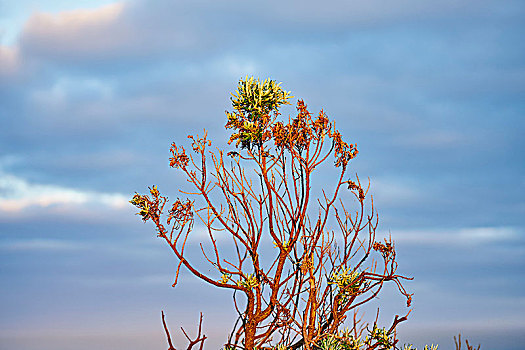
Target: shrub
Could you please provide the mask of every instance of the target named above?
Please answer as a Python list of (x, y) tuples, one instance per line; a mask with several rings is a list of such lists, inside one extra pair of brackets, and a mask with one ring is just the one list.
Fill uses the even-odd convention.
[[(233, 111), (226, 112), (227, 120), (225, 127), (232, 130), (228, 144), (236, 147), (228, 152), (212, 148), (206, 130), (203, 135), (188, 136), (191, 141), (189, 152), (182, 145), (172, 144), (170, 166), (181, 171), (192, 188), (180, 192), (191, 196), (187, 199), (178, 199), (168, 205), (168, 198), (162, 195), (156, 186), (151, 187), (148, 195), (135, 194), (131, 201), (144, 221), (151, 220), (155, 225), (158, 236), (168, 244), (178, 260), (174, 286), (177, 282), (182, 267), (200, 279), (215, 287), (232, 291), (239, 317), (223, 349), (353, 349), (393, 349), (398, 342), (396, 331), (398, 324), (406, 320), (409, 312), (404, 316), (395, 315), (389, 327), (380, 328), (375, 320), (372, 325), (356, 318), (358, 308), (376, 298), (386, 283), (392, 283), (406, 299), (407, 307), (411, 304), (412, 295), (405, 290), (402, 280), (411, 279), (396, 273), (397, 267), (395, 245), (391, 239), (380, 240), (376, 236), (378, 217), (368, 185), (364, 187), (358, 176), (348, 178), (349, 163), (358, 155), (357, 144), (345, 142), (342, 135), (322, 109), (314, 118), (303, 100), (296, 101), (297, 116), (280, 120), (280, 107), (290, 103), (292, 96), (273, 80), (260, 80), (246, 77), (239, 82), (237, 92), (231, 96)], [(212, 273), (195, 263), (196, 254), (188, 254), (188, 241), (196, 219), (207, 230), (208, 245), (200, 244), (203, 259), (212, 267)], [(189, 349), (198, 344), (202, 348), (205, 338), (200, 331), (194, 341), (188, 337)], [(163, 322), (171, 349), (173, 348), (163, 314)], [(330, 169), (331, 180), (321, 171), (324, 167)], [(325, 185), (321, 188), (312, 188), (319, 180)], [(345, 321), (352, 327), (342, 330)]]

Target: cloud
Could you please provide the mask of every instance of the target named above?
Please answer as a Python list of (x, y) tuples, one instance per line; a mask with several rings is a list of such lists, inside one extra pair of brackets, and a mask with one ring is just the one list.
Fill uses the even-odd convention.
[[(94, 277), (84, 277), (79, 283), (84, 286), (89, 287), (108, 287), (117, 288), (123, 285), (141, 287), (145, 285), (168, 286), (173, 279), (173, 274), (147, 274), (149, 275), (138, 276), (134, 275), (130, 276), (118, 276), (102, 277), (98, 276)], [(190, 281), (183, 281), (186, 282), (195, 282), (194, 280), (185, 278)]]
[(472, 16), (492, 12), (494, 6), (488, 1), (480, 1), (474, 6), (471, 2), (446, 0), (436, 3), (428, 1), (405, 0), (386, 4), (378, 0), (366, 2), (332, 0), (321, 3), (313, 1), (289, 2), (284, 3), (273, 0), (264, 4), (233, 1), (218, 2), (212, 1), (161, 1), (152, 2), (145, 1), (127, 2), (118, 2), (94, 9), (83, 9), (54, 13), (36, 12), (28, 20), (20, 36), (19, 43), (25, 55), (55, 63), (66, 61), (71, 64), (98, 64), (109, 61), (127, 64), (137, 59), (149, 62), (161, 62), (180, 57), (208, 57), (217, 53), (244, 50), (250, 53), (255, 47), (260, 54), (261, 48), (277, 46), (288, 47), (300, 38), (302, 42), (333, 42), (352, 29), (361, 28), (379, 27), (401, 21), (420, 21), (424, 18), (444, 18), (457, 17), (457, 10)]
[[(422, 199), (421, 191), (418, 185), (412, 181), (406, 179), (386, 177), (375, 177), (370, 180), (370, 192), (373, 196), (375, 201), (381, 205), (391, 206), (412, 205)], [(367, 187), (367, 181), (362, 179), (361, 178), (362, 185)]]
[(209, 51), (209, 48), (218, 46), (216, 41), (208, 40), (211, 21), (207, 21), (198, 14), (198, 7), (189, 2), (168, 7), (148, 2), (116, 2), (94, 9), (81, 9), (56, 13), (36, 12), (28, 19), (20, 35), (18, 45), (25, 56), (49, 64), (64, 62), (72, 66), (86, 66), (112, 64), (121, 68), (140, 62), (150, 64), (154, 61), (161, 62), (167, 59), (166, 54), (172, 57), (179, 55), (186, 57), (189, 53), (201, 50)]
[(391, 232), (392, 238), (395, 242), (422, 245), (471, 245), (488, 244), (498, 242), (510, 242), (519, 240), (524, 238), (524, 233), (522, 229), (514, 227), (500, 226), (498, 227), (472, 227), (453, 229), (438, 229), (404, 230), (396, 230)]
[(0, 244), (0, 249), (14, 251), (64, 251), (79, 250), (84, 249), (88, 247), (87, 245), (76, 241), (59, 240), (55, 239), (48, 239), (42, 238), (40, 239), (17, 240), (2, 242)]
[(401, 145), (410, 148), (420, 148), (432, 150), (435, 149), (449, 149), (454, 147), (461, 146), (467, 143), (464, 136), (459, 132), (455, 130), (427, 130), (420, 132), (414, 132), (398, 137), (396, 141)]
[(0, 45), (0, 77), (8, 77), (16, 74), (18, 70), (20, 65), (18, 48), (14, 47)]
[[(51, 85), (44, 88), (36, 89), (31, 93), (30, 99), (32, 105), (37, 106), (41, 113), (47, 113), (48, 117), (46, 123), (54, 119), (59, 119), (62, 113), (69, 116), (76, 109), (70, 107), (73, 105), (83, 104), (82, 113), (90, 117), (91, 120), (96, 119), (109, 119), (107, 115), (108, 113), (102, 105), (110, 103), (113, 96), (113, 87), (110, 81), (96, 78), (80, 78), (60, 77)], [(65, 121), (70, 121), (70, 118), (64, 118)], [(75, 114), (81, 114), (77, 110)], [(86, 129), (85, 124), (81, 128)], [(100, 114), (105, 114), (101, 117), (100, 118)], [(78, 127), (78, 124), (72, 124)]]
[[(274, 17), (294, 23), (301, 22), (307, 22), (311, 24), (338, 25), (346, 25), (356, 23), (375, 23), (401, 19), (405, 20), (416, 17), (434, 17), (453, 13), (458, 10), (476, 11), (475, 7), (466, 0), (447, 0), (436, 3), (431, 1), (403, 0), (386, 3), (380, 0), (364, 1), (350, 1), (330, 0), (323, 2), (311, 1), (290, 1), (285, 3), (274, 0), (272, 6), (265, 4), (259, 9)], [(482, 1), (477, 8), (483, 8), (487, 1)], [(272, 11), (275, 7), (279, 7), (279, 11)]]
[[(314, 114), (322, 106), (337, 121), (339, 129), (352, 142), (358, 142), (361, 153), (354, 165), (364, 181), (371, 176), (371, 190), (380, 215), (381, 227), (390, 228), (399, 250), (400, 266), (435, 291), (415, 293), (421, 299), (426, 292), (429, 306), (421, 312), (421, 324), (437, 318), (436, 324), (465, 325), (461, 316), (474, 312), (474, 317), (490, 322), (490, 314), (500, 317), (523, 325), (521, 310), (510, 304), (523, 305), (523, 298), (510, 298), (522, 290), (523, 222), (524, 214), (521, 151), (523, 68), (522, 20), (515, 20), (525, 6), (517, 1), (429, 1), (407, 0), (386, 3), (378, 1), (305, 1), (276, 2), (137, 0), (116, 3), (96, 9), (49, 13), (37, 12), (30, 16), (14, 47), (0, 47), (0, 168), (0, 251), (6, 256), (5, 275), (10, 286), (4, 306), (14, 328), (37, 331), (47, 317), (34, 306), (42, 305), (62, 323), (71, 324), (63, 312), (76, 309), (81, 299), (85, 318), (98, 311), (100, 320), (110, 320), (123, 300), (129, 300), (125, 310), (141, 310), (146, 299), (138, 292), (140, 285), (152, 285), (152, 291), (172, 282), (174, 258), (165, 243), (156, 238), (151, 223), (142, 224), (128, 200), (134, 189), (141, 192), (154, 183), (172, 196), (185, 180), (166, 166), (170, 141), (185, 142), (185, 135), (211, 127), (210, 133), (224, 133), (224, 109), (231, 108), (228, 99), (237, 79), (247, 73), (279, 80), (298, 97), (304, 97)], [(206, 230), (197, 224), (190, 241), (201, 259), (197, 241), (209, 242)], [(193, 297), (195, 289), (182, 283), (174, 292), (181, 301)], [(38, 288), (54, 296), (34, 300), (26, 292)], [(107, 292), (92, 289), (99, 284), (115, 291), (117, 302), (108, 302)], [(116, 286), (132, 283), (134, 291), (123, 296)], [(221, 244), (228, 247), (228, 234), (217, 232)], [(29, 315), (37, 315), (34, 327), (28, 326)], [(479, 312), (483, 305), (492, 305), (491, 312)], [(64, 296), (72, 296), (71, 306), (63, 301)], [(499, 285), (493, 276), (507, 282)], [(274, 253), (272, 242), (265, 242)]]
[(87, 205), (112, 209), (121, 209), (128, 206), (128, 200), (126, 196), (114, 193), (104, 193), (85, 191), (59, 186), (53, 185), (33, 184), (23, 179), (13, 175), (0, 173), (0, 212), (9, 213), (19, 213), (29, 208), (66, 208), (70, 206), (78, 207)]
[(130, 39), (129, 28), (121, 25), (120, 20), (125, 7), (124, 3), (118, 2), (94, 9), (83, 9), (60, 12), (55, 14), (40, 12), (34, 13), (28, 20), (23, 29), (20, 39), (20, 43), (23, 51), (34, 56), (53, 58), (61, 56), (69, 56), (73, 58), (101, 56), (108, 55), (128, 44)]

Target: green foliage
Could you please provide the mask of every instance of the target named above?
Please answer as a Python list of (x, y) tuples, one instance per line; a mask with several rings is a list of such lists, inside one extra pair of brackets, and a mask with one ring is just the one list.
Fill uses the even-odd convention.
[(361, 284), (361, 280), (359, 278), (360, 274), (356, 271), (354, 271), (350, 268), (346, 269), (342, 268), (338, 271), (333, 272), (331, 277), (327, 283), (335, 285), (339, 288), (339, 293), (343, 296), (343, 300), (357, 293)]
[(322, 339), (319, 345), (319, 349), (322, 350), (344, 350), (343, 344), (340, 340), (333, 336), (329, 336), (323, 339)]
[[(133, 198), (129, 202), (133, 205), (137, 207), (140, 211), (136, 214), (141, 216), (143, 221), (146, 221), (151, 218), (158, 217), (158, 205), (156, 206), (154, 202), (150, 200), (147, 195), (141, 195), (136, 192)], [(155, 185), (150, 188), (150, 193), (154, 199), (159, 199), (160, 193)]]
[(378, 328), (375, 323), (372, 330), (369, 334), (365, 341), (366, 345), (379, 344), (378, 349), (394, 349), (394, 339), (393, 334), (391, 334), (384, 328)]
[(287, 350), (287, 346), (283, 344), (279, 344), (274, 347), (273, 348), (272, 350)]
[(141, 216), (144, 221), (146, 221), (146, 219), (149, 213), (149, 204), (144, 195), (140, 195), (136, 193), (133, 197), (132, 200), (128, 201), (133, 205), (136, 206), (139, 210), (140, 211), (136, 214)]
[(230, 137), (229, 143), (236, 141), (236, 147), (240, 144), (241, 148), (249, 148), (253, 145), (259, 145), (271, 136), (270, 133), (265, 131), (271, 121), (271, 114), (277, 115), (279, 107), (284, 104), (291, 104), (287, 101), (292, 97), (290, 93), (283, 90), (280, 85), (273, 80), (267, 79), (263, 81), (246, 76), (246, 78), (239, 81), (236, 93), (231, 97), (234, 112), (226, 112), (227, 120), (226, 128), (230, 128), (236, 130)]
[[(438, 345), (435, 345), (434, 347), (433, 343), (430, 347), (427, 345), (425, 345), (424, 350), (436, 350), (438, 349)], [(409, 345), (404, 345), (403, 350), (417, 350), (417, 348), (412, 348), (412, 344), (407, 344)]]
[(343, 348), (346, 350), (358, 350), (362, 349), (363, 343), (360, 338), (355, 338), (351, 335), (346, 337), (343, 340)]
[(255, 275), (253, 274), (248, 274), (245, 279), (242, 280), (237, 282), (237, 285), (242, 286), (248, 289), (250, 289), (254, 288), (259, 285), (259, 283)]
[(273, 80), (267, 79), (263, 81), (246, 76), (244, 80), (242, 79), (239, 81), (237, 90), (231, 97), (233, 107), (238, 113), (247, 117), (248, 121), (257, 121), (263, 115), (268, 115), (273, 112), (277, 112), (280, 106), (284, 104), (290, 104), (287, 100), (293, 98), (289, 92), (285, 91), (280, 87), (281, 83), (277, 83)]
[[(331, 334), (325, 337), (319, 342), (315, 348), (317, 350), (361, 350), (376, 349), (381, 350), (392, 349), (396, 349), (394, 343), (395, 339), (393, 334), (389, 334), (385, 328), (378, 328), (375, 324), (372, 330), (368, 330), (368, 334), (363, 342), (360, 337), (355, 337), (348, 329), (341, 333)], [(425, 348), (425, 350), (430, 350), (430, 349)], [(436, 350), (433, 347), (431, 350)]]

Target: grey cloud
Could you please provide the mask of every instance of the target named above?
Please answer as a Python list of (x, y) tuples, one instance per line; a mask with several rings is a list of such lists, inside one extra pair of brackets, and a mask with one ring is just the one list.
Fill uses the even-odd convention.
[[(120, 13), (96, 24), (94, 17), (71, 23), (66, 17), (32, 17), (15, 48), (0, 49), (0, 62), (12, 62), (0, 68), (0, 169), (32, 184), (43, 184), (92, 193), (120, 193), (124, 198), (155, 183), (172, 198), (185, 179), (168, 166), (170, 142), (186, 143), (186, 135), (208, 128), (218, 146), (225, 145), (224, 110), (229, 108), (229, 91), (235, 90), (237, 80), (246, 74), (277, 79), (298, 98), (304, 98), (314, 114), (323, 106), (347, 139), (358, 144), (361, 152), (349, 172), (358, 172), (362, 180), (370, 177), (382, 228), (398, 237), (400, 269), (416, 276), (415, 322), (409, 321), (406, 328), (438, 325), (441, 339), (450, 339), (462, 324), (481, 329), (467, 315), (489, 322), (477, 304), (498, 305), (500, 317), (515, 320), (517, 329), (523, 329), (523, 319), (511, 303), (522, 301), (523, 231), (525, 214), (522, 151), (524, 147), (523, 96), (523, 4), (518, 1), (405, 2), (347, 2), (254, 2), (166, 1), (125, 3)], [(21, 329), (31, 321), (33, 335), (52, 315), (64, 328), (79, 311), (94, 311), (89, 320), (82, 319), (86, 327), (104, 324), (128, 329), (121, 318), (157, 325), (159, 308), (178, 306), (180, 300), (198, 301), (190, 286), (171, 289), (169, 276), (164, 290), (155, 276), (172, 275), (175, 262), (167, 248), (155, 239), (151, 225), (142, 225), (131, 207), (118, 212), (104, 207), (93, 210), (73, 206), (69, 208), (29, 208), (20, 219), (12, 215), (0, 216), (4, 247), (15, 244), (26, 249), (3, 249), (3, 279), (14, 288), (4, 300), (11, 327)], [(463, 229), (474, 230), (481, 228), (515, 232), (503, 239), (459, 232)], [(47, 243), (72, 241), (89, 244), (90, 249), (44, 250)], [(204, 310), (223, 321), (229, 294)], [(120, 276), (124, 284), (138, 278), (124, 293), (109, 282)], [(122, 316), (107, 323), (109, 310)], [(33, 290), (42, 290), (40, 301), (31, 298)], [(184, 315), (198, 315), (187, 304)], [(426, 341), (432, 338), (432, 327), (424, 332)], [(285, 110), (284, 117), (295, 112), (293, 106)], [(482, 347), (490, 343), (486, 335)], [(457, 237), (457, 244), (446, 244)]]
[(191, 2), (187, 1), (173, 2), (169, 1), (116, 3), (93, 10), (80, 10), (54, 14), (36, 13), (28, 21), (20, 38), (20, 46), (24, 55), (53, 62), (66, 62), (72, 65), (92, 65), (99, 61), (118, 66), (117, 62), (124, 60), (128, 62), (164, 61), (168, 58), (198, 57), (227, 50), (259, 50), (263, 46), (295, 42), (294, 38), (299, 38), (303, 41), (334, 41), (342, 33), (394, 25), (401, 23), (420, 23), (426, 19), (432, 26), (432, 21), (461, 19), (468, 16), (479, 21), (494, 17), (503, 19), (511, 14), (499, 13), (502, 4), (491, 1), (477, 2), (475, 6), (469, 1), (453, 1), (439, 2), (405, 0), (388, 4), (378, 1), (364, 3), (356, 2), (330, 1), (326, 3), (312, 2), (274, 2), (259, 4), (231, 1), (218, 3), (211, 1)]
[(36, 12), (28, 19), (20, 38), (20, 44), (23, 52), (29, 56), (40, 57), (52, 60), (62, 56), (68, 57), (73, 60), (81, 58), (88, 59), (96, 59), (101, 56), (110, 56), (115, 52), (125, 50), (129, 45), (131, 35), (130, 28), (119, 20), (125, 7), (123, 3), (115, 3), (92, 10), (79, 10), (69, 11), (53, 14)]
[(183, 9), (174, 9), (169, 18), (162, 12), (152, 12), (150, 9), (165, 10), (154, 5), (118, 2), (97, 9), (68, 11), (52, 14), (37, 12), (29, 18), (19, 40), (21, 50), (26, 57), (52, 63), (65, 62), (74, 66), (90, 65), (102, 62), (118, 65), (124, 59), (132, 62), (136, 59), (140, 62), (159, 59), (158, 55), (162, 53), (179, 53), (196, 48), (202, 48), (206, 46), (205, 38), (199, 30), (198, 17), (186, 17)]

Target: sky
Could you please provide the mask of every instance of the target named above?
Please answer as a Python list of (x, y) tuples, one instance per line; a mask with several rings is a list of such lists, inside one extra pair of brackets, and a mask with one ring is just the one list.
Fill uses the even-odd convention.
[[(348, 141), (358, 144), (360, 152), (349, 170), (370, 181), (380, 219), (379, 233), (393, 236), (398, 253), (399, 271), (415, 278), (405, 286), (415, 296), (409, 320), (399, 326), (401, 340), (419, 345), (440, 343), (439, 349), (454, 349), (453, 336), (461, 333), (483, 349), (522, 349), (525, 338), (525, 77), (525, 4), (521, 0), (278, 1), (163, 1), (18, 1), (0, 1), (0, 348), (7, 350), (161, 349), (167, 347), (160, 321), (160, 310), (164, 310), (178, 347), (186, 346), (178, 327), (194, 332), (202, 310), (208, 349), (220, 348), (233, 322), (231, 294), (206, 286), (185, 272), (178, 286), (171, 288), (177, 261), (148, 224), (143, 224), (128, 201), (135, 191), (144, 192), (153, 184), (175, 199), (183, 182), (179, 173), (169, 167), (169, 144), (186, 142), (186, 136), (208, 129), (216, 144), (228, 149), (224, 110), (231, 109), (229, 98), (240, 78), (247, 75), (278, 80), (293, 95), (304, 100), (314, 114), (322, 107)], [(378, 305), (386, 321), (407, 311), (398, 295), (387, 289), (367, 312), (373, 316)]]

